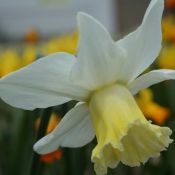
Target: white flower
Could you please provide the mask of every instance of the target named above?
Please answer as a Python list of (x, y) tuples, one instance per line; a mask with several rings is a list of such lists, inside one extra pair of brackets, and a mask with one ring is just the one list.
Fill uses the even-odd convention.
[(115, 168), (120, 161), (129, 166), (137, 166), (145, 162), (151, 157), (159, 155), (160, 151), (165, 150), (172, 141), (169, 137), (172, 131), (169, 128), (156, 126), (147, 121), (138, 107), (133, 97), (138, 91), (159, 82), (169, 79), (175, 79), (175, 70), (157, 70), (141, 75), (140, 75), (155, 59), (158, 55), (161, 48), (161, 18), (164, 4), (164, 0), (152, 0), (147, 10), (142, 23), (136, 30), (117, 42), (114, 42), (105, 28), (99, 22), (89, 15), (82, 13), (78, 13), (78, 22), (80, 30), (80, 37), (79, 50), (77, 58), (72, 55), (65, 53), (55, 53), (39, 60), (28, 66), (8, 75), (0, 80), (0, 95), (2, 99), (13, 106), (25, 109), (31, 110), (35, 108), (45, 108), (49, 106), (58, 105), (74, 99), (81, 102), (66, 114), (60, 123), (54, 131), (39, 141), (34, 146), (34, 150), (41, 154), (48, 153), (55, 150), (60, 146), (71, 147), (80, 147), (90, 142), (96, 134), (98, 144), (94, 149), (92, 155), (92, 160), (95, 165), (95, 170), (98, 175), (103, 175), (107, 173), (107, 167)]

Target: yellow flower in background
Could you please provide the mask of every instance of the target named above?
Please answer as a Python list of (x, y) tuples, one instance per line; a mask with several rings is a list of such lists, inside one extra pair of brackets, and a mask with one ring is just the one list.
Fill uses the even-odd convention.
[(72, 54), (76, 54), (77, 50), (77, 48), (79, 36), (77, 32), (73, 32), (75, 33), (71, 33), (66, 35), (62, 35), (58, 37), (50, 39), (47, 43), (43, 44), (42, 48), (41, 46), (41, 51), (43, 55), (47, 55), (51, 53), (58, 52), (67, 52)]
[(145, 89), (141, 91), (140, 91), (138, 96), (136, 97), (136, 101), (141, 110), (147, 118), (153, 120), (156, 124), (161, 125), (163, 125), (165, 121), (166, 121), (170, 114), (170, 110), (167, 108), (161, 106), (155, 102), (154, 102), (153, 98), (153, 94), (151, 90), (152, 89)]
[(25, 66), (31, 63), (36, 60), (37, 56), (37, 51), (36, 46), (32, 45), (26, 45), (22, 51), (21, 60), (21, 61), (22, 66)]
[[(47, 135), (49, 133), (57, 126), (61, 119), (56, 113), (52, 113), (52, 114), (49, 121), (47, 128), (47, 133), (46, 131)], [(40, 117), (36, 120), (35, 127), (37, 129), (38, 129), (40, 124), (41, 118)]]
[[(40, 160), (45, 163), (49, 164), (52, 163), (57, 160), (60, 160), (62, 156), (62, 152), (61, 149), (58, 149), (52, 152), (47, 154), (41, 155)], [(47, 127), (47, 132), (46, 132), (47, 134), (53, 131), (60, 121), (61, 119), (56, 113), (52, 113), (51, 117), (49, 121), (49, 123)], [(41, 118), (38, 118), (35, 124), (36, 130), (37, 130), (40, 124)]]
[(1, 77), (20, 68), (20, 59), (15, 49), (9, 49), (11, 48), (7, 49), (0, 54), (0, 77)]
[(165, 41), (170, 41), (175, 42), (175, 16), (173, 15), (168, 15), (164, 17), (163, 17), (162, 21), (162, 25), (163, 39)]
[(72, 54), (76, 54), (77, 49), (77, 45), (79, 37), (78, 33), (77, 32), (61, 35), (58, 37), (52, 38), (45, 42), (39, 44), (37, 45), (33, 43), (37, 41), (33, 38), (37, 39), (32, 35), (34, 35), (35, 31), (34, 33), (30, 33), (27, 37), (31, 44), (25, 44), (21, 52), (19, 50), (12, 47), (12, 46), (7, 49), (1, 51), (0, 56), (0, 77), (1, 77), (9, 73), (18, 69), (31, 63), (37, 59), (37, 54), (44, 55), (48, 55), (49, 53), (58, 52), (67, 52)]
[(49, 133), (53, 131), (60, 121), (61, 119), (56, 113), (52, 113), (49, 123), (47, 127), (47, 133)]
[(28, 46), (25, 46), (22, 52), (18, 52), (17, 49), (12, 48), (12, 47), (7, 49), (0, 54), (0, 77), (2, 77), (18, 69), (31, 63), (35, 60), (36, 60), (36, 51), (35, 47), (31, 45), (26, 45)]
[(163, 68), (171, 69), (175, 69), (175, 44), (170, 44), (172, 45), (164, 46), (164, 47), (161, 51), (156, 63), (158, 67)]

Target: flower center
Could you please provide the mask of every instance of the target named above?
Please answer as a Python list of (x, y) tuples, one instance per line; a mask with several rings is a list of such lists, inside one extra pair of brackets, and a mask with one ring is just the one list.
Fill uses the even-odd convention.
[[(125, 118), (129, 119), (127, 115), (135, 114), (133, 118), (138, 117), (139, 119), (141, 115), (142, 119), (146, 121), (146, 120), (142, 113), (138, 107), (132, 95), (129, 91), (125, 86), (118, 84), (114, 84), (116, 85), (109, 86), (98, 91), (94, 93), (94, 94), (91, 98), (89, 103), (89, 107), (91, 115), (92, 122), (94, 126), (96, 133), (97, 139), (98, 141), (102, 139), (103, 139), (100, 133), (101, 133), (101, 128), (105, 129), (106, 125), (109, 125), (110, 128), (112, 128), (114, 122), (121, 123), (123, 122), (119, 120), (124, 120)], [(120, 119), (116, 116), (122, 116)], [(99, 127), (96, 126), (98, 125)]]

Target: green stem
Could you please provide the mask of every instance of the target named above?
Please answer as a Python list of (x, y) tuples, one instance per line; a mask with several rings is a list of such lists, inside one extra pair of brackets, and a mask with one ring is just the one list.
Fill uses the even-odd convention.
[(72, 175), (71, 162), (71, 154), (70, 156), (71, 151), (70, 148), (64, 148), (64, 152), (65, 164), (66, 165), (64, 169), (65, 169), (65, 170), (64, 174), (67, 175)]
[[(47, 128), (49, 121), (52, 111), (52, 107), (48, 107), (50, 108), (45, 109), (42, 116), (40, 124), (38, 131), (37, 137), (36, 140), (37, 141), (40, 139), (46, 134)], [(36, 175), (40, 174), (41, 167), (40, 156), (40, 155), (34, 152), (33, 155), (31, 167), (30, 175)]]

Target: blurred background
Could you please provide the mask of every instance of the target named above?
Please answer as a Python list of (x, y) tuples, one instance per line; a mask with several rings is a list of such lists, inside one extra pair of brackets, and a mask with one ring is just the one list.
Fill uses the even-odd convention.
[[(103, 23), (110, 32), (114, 39), (118, 39), (135, 29), (141, 22), (146, 9), (150, 0), (80, 0), (6, 0), (0, 0), (0, 78), (7, 74), (35, 61), (35, 60), (54, 52), (63, 51), (76, 54), (79, 36), (77, 28), (76, 17), (78, 11), (86, 12), (93, 16)], [(42, 109), (37, 109), (33, 111), (26, 111), (14, 108), (0, 101), (0, 175), (95, 175), (92, 164), (90, 160), (92, 150), (96, 144), (96, 140), (81, 148), (72, 149), (68, 148), (61, 148), (50, 154), (40, 156), (32, 152), (32, 146), (40, 136), (52, 131), (67, 111), (77, 103), (75, 101), (59, 106), (52, 107), (46, 110)], [(175, 139), (175, 82), (171, 81), (167, 81), (142, 91), (135, 97), (138, 104), (147, 118), (158, 125), (164, 126), (168, 126), (173, 130), (172, 139)], [(148, 69), (165, 68), (175, 69), (175, 0), (165, 0), (165, 8), (162, 23), (163, 38), (162, 49), (156, 62)], [(109, 170), (108, 175), (175, 175), (175, 146), (173, 142), (170, 146), (167, 151), (162, 153), (160, 157), (154, 159), (150, 159), (145, 165), (139, 167), (133, 168), (128, 167), (121, 164), (114, 170)], [(38, 133), (40, 126), (42, 116), (48, 118), (49, 124), (44, 133)], [(50, 115), (46, 116), (46, 111)]]

